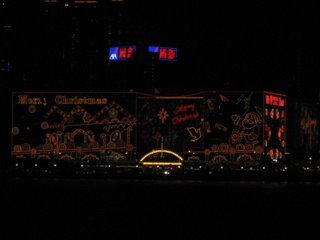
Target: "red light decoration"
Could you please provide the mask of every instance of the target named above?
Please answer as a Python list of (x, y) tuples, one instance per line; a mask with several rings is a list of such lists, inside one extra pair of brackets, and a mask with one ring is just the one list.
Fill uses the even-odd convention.
[(196, 119), (200, 117), (200, 114), (198, 112), (194, 112), (196, 113), (186, 115), (181, 117), (176, 117), (172, 118), (172, 124), (174, 125), (184, 122)]
[(276, 95), (266, 94), (265, 97), (265, 103), (268, 105), (276, 106), (281, 107), (285, 107), (285, 98), (281, 96)]

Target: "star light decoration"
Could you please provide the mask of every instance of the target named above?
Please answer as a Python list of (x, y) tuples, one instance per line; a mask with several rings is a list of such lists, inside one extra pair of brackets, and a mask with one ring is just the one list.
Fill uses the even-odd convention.
[(159, 111), (158, 115), (159, 119), (159, 121), (160, 119), (163, 124), (167, 118), (168, 116), (169, 118), (169, 115), (165, 109), (163, 108), (162, 107), (161, 111)]

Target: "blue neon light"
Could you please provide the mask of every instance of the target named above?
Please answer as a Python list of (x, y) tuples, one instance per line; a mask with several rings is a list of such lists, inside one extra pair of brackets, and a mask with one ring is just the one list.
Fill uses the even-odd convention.
[(118, 55), (119, 51), (119, 47), (110, 47), (109, 50), (109, 60), (111, 61), (115, 61), (119, 60), (118, 57), (119, 59)]
[(148, 52), (153, 53), (158, 53), (159, 51), (159, 46), (149, 46), (148, 48)]

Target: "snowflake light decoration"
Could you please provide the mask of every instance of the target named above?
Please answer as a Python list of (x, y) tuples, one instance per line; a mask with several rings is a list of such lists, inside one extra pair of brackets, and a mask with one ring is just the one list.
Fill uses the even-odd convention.
[(169, 118), (169, 115), (166, 110), (165, 111), (163, 107), (160, 112), (159, 110), (158, 117), (159, 117), (159, 121), (160, 119), (163, 124), (167, 118), (168, 116)]

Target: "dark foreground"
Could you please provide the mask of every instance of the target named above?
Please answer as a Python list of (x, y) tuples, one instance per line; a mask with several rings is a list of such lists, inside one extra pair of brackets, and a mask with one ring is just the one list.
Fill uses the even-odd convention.
[(2, 224), (1, 239), (22, 239), (42, 239), (154, 239), (159, 238), (168, 239), (290, 239), (305, 238), (317, 233), (320, 210), (320, 183), (314, 182), (283, 182), (243, 181), (212, 181), (161, 179), (156, 180), (114, 179), (107, 179), (81, 178), (77, 179), (55, 178), (19, 178), (7, 177), (2, 179), (1, 187), (2, 203), (1, 207)]

